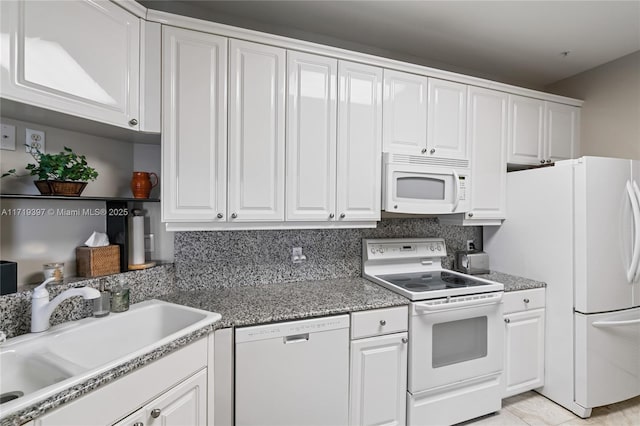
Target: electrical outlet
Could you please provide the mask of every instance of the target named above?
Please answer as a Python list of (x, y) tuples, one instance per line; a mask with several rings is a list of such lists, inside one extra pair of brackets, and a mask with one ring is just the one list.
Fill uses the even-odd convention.
[(26, 128), (26, 133), (25, 148), (26, 152), (30, 152), (32, 150), (36, 149), (44, 153), (45, 151), (45, 132), (41, 131), (34, 130)]
[(467, 251), (475, 250), (475, 247), (474, 240), (468, 240), (467, 239), (466, 244)]
[(0, 124), (0, 149), (5, 150), (10, 150), (15, 151), (15, 145), (16, 141), (15, 139), (16, 131), (15, 126), (6, 124)]

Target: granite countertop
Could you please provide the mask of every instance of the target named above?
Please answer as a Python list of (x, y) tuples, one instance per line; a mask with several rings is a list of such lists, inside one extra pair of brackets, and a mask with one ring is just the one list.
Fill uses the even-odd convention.
[(529, 279), (496, 271), (492, 271), (488, 274), (475, 275), (477, 277), (501, 283), (504, 285), (504, 292), (542, 288), (546, 287), (546, 283)]
[(202, 291), (179, 291), (160, 297), (166, 301), (220, 313), (223, 318), (215, 325), (219, 328), (235, 326), (244, 326), (324, 316), (387, 307), (407, 305), (409, 300), (363, 278), (345, 278), (339, 279), (316, 281), (308, 281), (227, 288), (218, 288)]

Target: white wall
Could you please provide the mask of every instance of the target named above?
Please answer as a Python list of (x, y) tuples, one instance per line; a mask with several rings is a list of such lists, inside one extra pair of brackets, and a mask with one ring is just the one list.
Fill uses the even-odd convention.
[[(34, 200), (0, 199), (0, 259), (18, 262), (18, 285), (22, 288), (25, 284), (37, 282), (42, 279), (42, 264), (53, 262), (65, 262), (65, 277), (75, 276), (75, 248), (83, 243), (93, 231), (106, 232), (106, 217), (82, 215), (82, 209), (105, 209), (105, 202), (98, 201), (51, 200), (43, 198)], [(0, 172), (15, 168), (19, 173), (26, 174), (23, 167), (29, 162), (36, 162), (24, 150), (25, 127), (44, 131), (46, 152), (52, 153), (61, 151), (65, 145), (78, 153), (86, 155), (89, 165), (97, 169), (99, 175), (96, 181), (89, 183), (82, 196), (108, 196), (131, 197), (130, 182), (133, 170), (154, 172), (160, 174), (160, 146), (136, 144), (2, 117), (0, 122), (16, 126), (16, 151), (0, 150)], [(156, 251), (149, 257), (154, 260), (173, 261), (173, 234), (165, 232), (160, 222), (160, 203), (136, 203), (149, 211), (146, 232), (153, 232), (156, 238)], [(22, 178), (6, 177), (0, 181), (0, 193), (39, 194), (33, 182), (34, 177), (27, 176)], [(18, 209), (53, 209), (53, 214), (47, 213), (41, 216), (12, 215)], [(62, 210), (74, 211), (79, 209), (81, 217), (62, 214)], [(151, 197), (159, 197), (159, 188), (154, 188)]]
[(640, 51), (629, 55), (545, 87), (548, 92), (585, 100), (581, 113), (581, 155), (585, 155), (640, 159)]

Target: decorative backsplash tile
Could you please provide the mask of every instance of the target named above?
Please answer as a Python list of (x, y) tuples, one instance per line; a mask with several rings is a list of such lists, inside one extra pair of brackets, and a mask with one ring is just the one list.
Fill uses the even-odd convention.
[[(105, 280), (106, 288), (113, 288), (119, 281), (122, 276), (130, 287), (130, 303), (135, 303), (154, 298), (174, 291), (174, 264), (167, 264), (145, 270), (135, 271), (103, 277), (84, 279), (72, 279), (59, 285), (49, 285), (47, 288), (52, 299), (63, 291), (76, 286), (85, 286), (98, 288), (101, 280)], [(0, 330), (4, 331), (8, 337), (13, 337), (30, 332), (31, 300), (33, 289), (8, 295), (0, 296)], [(79, 296), (63, 301), (56, 309), (51, 317), (51, 326), (67, 321), (81, 319), (92, 315), (93, 301), (86, 301)]]
[[(452, 268), (455, 251), (465, 249), (467, 240), (473, 239), (479, 245), (482, 240), (481, 227), (464, 227), (439, 224), (438, 219), (416, 219), (386, 219), (379, 222), (377, 228), (369, 229), (278, 230), (246, 231), (182, 232), (175, 235), (175, 251), (176, 283), (178, 288), (188, 290), (201, 288), (288, 282), (304, 280), (317, 280), (361, 276), (362, 238), (429, 237), (441, 237), (445, 239), (449, 256), (443, 260), (443, 267)], [(300, 264), (293, 264), (290, 259), (292, 247), (301, 247), (308, 260)]]

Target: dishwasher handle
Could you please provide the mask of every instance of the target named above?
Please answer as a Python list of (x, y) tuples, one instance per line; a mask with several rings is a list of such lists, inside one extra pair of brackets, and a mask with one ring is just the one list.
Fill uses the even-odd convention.
[(309, 333), (303, 333), (305, 334), (301, 334), (286, 336), (283, 337), (283, 343), (286, 344), (303, 343), (309, 341), (309, 337), (310, 337)]

